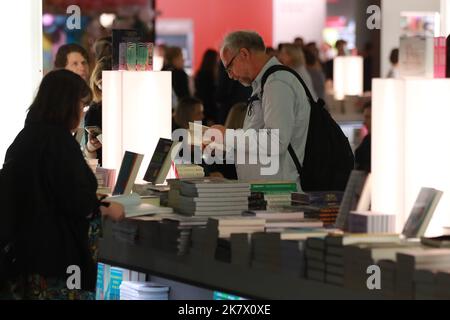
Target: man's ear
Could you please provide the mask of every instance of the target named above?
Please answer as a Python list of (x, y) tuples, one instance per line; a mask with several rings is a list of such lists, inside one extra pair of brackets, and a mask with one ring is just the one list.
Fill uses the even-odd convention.
[(247, 48), (242, 48), (240, 49), (242, 57), (246, 59), (248, 59), (250, 57), (251, 53)]

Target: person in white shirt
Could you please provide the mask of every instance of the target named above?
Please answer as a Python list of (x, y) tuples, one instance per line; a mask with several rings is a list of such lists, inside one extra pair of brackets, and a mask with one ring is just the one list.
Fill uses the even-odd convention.
[[(225, 37), (220, 52), (221, 60), (230, 78), (237, 80), (245, 86), (251, 86), (253, 90), (251, 102), (248, 108), (243, 129), (245, 133), (257, 131), (258, 134), (249, 134), (245, 150), (250, 153), (248, 146), (257, 146), (258, 150), (267, 149), (272, 157), (276, 157), (279, 166), (275, 172), (266, 173), (261, 169), (268, 166), (259, 158), (257, 164), (237, 163), (236, 168), (239, 180), (245, 180), (266, 179), (271, 180), (295, 180), (300, 189), (299, 177), (294, 162), (288, 152), (288, 146), (291, 144), (297, 157), (302, 165), (303, 162), (311, 108), (305, 91), (296, 76), (286, 71), (277, 71), (268, 77), (264, 87), (264, 93), (261, 101), (261, 81), (264, 73), (272, 66), (281, 64), (277, 58), (268, 56), (265, 51), (265, 46), (261, 36), (254, 32), (248, 31), (237, 31), (229, 34)], [(279, 141), (275, 148), (268, 147), (267, 138), (273, 138)], [(225, 129), (223, 126), (212, 126), (224, 133)], [(235, 143), (239, 142), (236, 138)]]

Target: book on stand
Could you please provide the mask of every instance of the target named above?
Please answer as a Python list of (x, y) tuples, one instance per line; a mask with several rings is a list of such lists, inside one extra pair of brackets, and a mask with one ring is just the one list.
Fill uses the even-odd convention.
[(419, 238), (425, 235), (426, 230), (436, 208), (443, 193), (442, 191), (432, 188), (422, 188), (420, 191), (409, 216), (404, 226), (402, 233), (405, 237), (410, 238)]
[(131, 193), (132, 189), (138, 173), (141, 164), (143, 159), (144, 155), (142, 154), (126, 151), (123, 158), (115, 186), (113, 191), (113, 195), (127, 195)]
[(178, 152), (181, 147), (181, 143), (177, 142), (173, 142), (171, 139), (160, 138), (154, 151), (150, 162), (147, 168), (146, 172), (144, 176), (144, 180), (151, 183), (152, 185), (156, 185), (163, 184), (165, 181), (173, 160), (175, 156)]

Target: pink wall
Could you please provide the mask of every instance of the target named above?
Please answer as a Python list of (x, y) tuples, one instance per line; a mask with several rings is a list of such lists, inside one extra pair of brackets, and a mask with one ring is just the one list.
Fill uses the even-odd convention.
[(240, 29), (250, 29), (259, 33), (263, 38), (267, 46), (271, 45), (273, 33), (272, 26), (272, 0), (156, 0), (156, 4), (157, 10), (161, 12), (160, 18), (189, 18), (193, 20), (194, 28), (194, 70), (196, 71), (200, 64), (204, 51), (209, 48), (215, 48), (218, 50), (224, 35), (228, 32)]

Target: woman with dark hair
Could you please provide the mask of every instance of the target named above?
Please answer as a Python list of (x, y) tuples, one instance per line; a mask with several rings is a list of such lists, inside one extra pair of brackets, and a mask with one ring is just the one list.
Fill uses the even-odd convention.
[(218, 52), (212, 49), (209, 49), (205, 51), (201, 65), (195, 77), (195, 96), (203, 102), (206, 124), (210, 126), (218, 122), (218, 114), (216, 98), (216, 94), (218, 78)]
[(77, 74), (81, 77), (87, 82), (89, 78), (89, 57), (87, 51), (81, 46), (77, 44), (72, 43), (63, 45), (58, 49), (55, 59), (54, 66), (55, 69), (66, 69), (71, 71)]
[[(12, 299), (88, 299), (93, 297), (96, 281), (96, 266), (89, 245), (89, 232), (90, 222), (102, 215), (115, 220), (124, 218), (123, 206), (116, 203), (99, 201), (96, 194), (97, 184), (96, 178), (84, 159), (79, 146), (72, 134), (79, 125), (84, 106), (90, 102), (92, 93), (83, 79), (71, 71), (57, 70), (49, 73), (43, 78), (36, 96), (28, 111), (24, 127), (7, 150), (3, 167), (0, 172), (1, 201), (3, 208), (0, 212), (0, 249), (5, 248), (5, 243), (12, 249), (14, 267), (7, 273), (4, 262), (0, 279), (0, 296)], [(71, 282), (69, 277), (73, 274), (74, 270), (78, 270), (77, 280)]]

